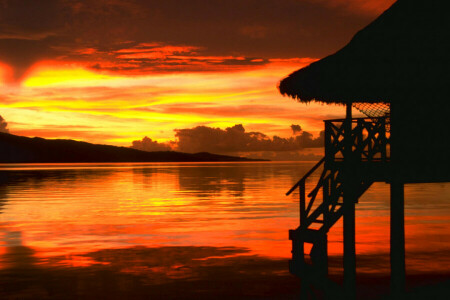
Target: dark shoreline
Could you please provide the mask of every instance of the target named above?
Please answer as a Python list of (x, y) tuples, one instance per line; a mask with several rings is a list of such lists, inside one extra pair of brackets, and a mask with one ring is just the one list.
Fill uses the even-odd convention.
[(252, 159), (248, 158), (214, 154), (205, 152), (191, 154), (182, 152), (168, 151), (147, 152), (130, 148), (95, 144), (70, 140), (49, 140), (41, 138), (31, 138), (4, 133), (0, 133), (0, 163), (85, 163), (132, 162), (235, 162), (267, 161), (268, 160)]

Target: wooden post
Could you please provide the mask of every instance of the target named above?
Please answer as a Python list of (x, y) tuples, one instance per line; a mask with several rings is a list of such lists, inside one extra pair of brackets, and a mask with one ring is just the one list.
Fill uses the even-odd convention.
[(390, 225), (390, 252), (391, 274), (391, 293), (394, 295), (399, 295), (403, 294), (405, 286), (405, 241), (404, 218), (404, 184), (397, 181), (390, 182), (391, 200)]
[[(300, 227), (302, 228), (306, 220), (306, 191), (305, 180), (301, 180), (299, 187), (299, 195), (300, 201), (299, 205), (300, 211), (299, 210), (300, 222)], [(298, 263), (299, 271), (304, 273), (305, 267), (304, 240), (295, 240), (298, 244), (298, 252), (296, 260)], [(311, 288), (311, 284), (307, 276), (303, 276), (301, 280), (300, 287), (300, 299), (309, 299), (308, 293), (309, 293)]]
[(402, 154), (399, 146), (401, 145), (398, 136), (402, 133), (398, 132), (399, 128), (405, 129), (401, 124), (397, 124), (398, 120), (396, 106), (391, 103), (391, 128), (390, 132), (391, 148), (391, 171), (390, 190), (391, 194), (390, 229), (390, 252), (391, 274), (391, 293), (395, 295), (400, 295), (404, 293), (406, 277), (405, 264), (405, 239), (404, 216), (404, 184), (402, 178), (402, 164), (399, 162)]
[[(302, 180), (299, 186), (300, 202), (300, 206), (299, 204), (300, 210), (300, 227), (304, 227), (303, 226), (306, 220), (306, 212), (305, 208), (306, 200), (306, 195), (305, 180)], [(297, 260), (301, 265), (300, 267), (302, 271), (303, 271), (305, 263), (304, 252), (304, 241), (302, 240), (295, 240), (298, 244), (298, 255)]]
[(344, 177), (343, 224), (343, 246), (344, 278), (344, 287), (346, 295), (346, 299), (356, 299), (356, 261), (355, 238), (355, 199), (353, 174), (352, 151), (352, 104), (348, 102), (346, 109), (346, 116), (344, 134), (344, 169)]
[(327, 234), (323, 234), (318, 237), (315, 241), (311, 250), (310, 254), (312, 262), (315, 268), (315, 272), (314, 276), (318, 278), (325, 279), (328, 275), (328, 261), (327, 257), (328, 251), (327, 242), (328, 244)]
[(328, 166), (328, 163), (334, 159), (334, 153), (330, 150), (332, 149), (331, 144), (331, 134), (332, 130), (331, 123), (330, 121), (325, 121), (325, 139), (324, 143), (325, 149), (325, 159), (326, 157), (325, 165)]
[(299, 186), (300, 202), (299, 209), (300, 207), (300, 213), (299, 211), (300, 219), (300, 224), (301, 228), (303, 226), (305, 221), (306, 221), (306, 207), (305, 209), (306, 203), (306, 197), (305, 180), (302, 180)]
[(387, 154), (387, 147), (386, 128), (386, 119), (384, 118), (380, 118), (380, 127), (381, 125), (380, 132), (381, 133), (380, 142), (382, 143), (381, 152), (381, 160), (384, 162), (386, 162)]

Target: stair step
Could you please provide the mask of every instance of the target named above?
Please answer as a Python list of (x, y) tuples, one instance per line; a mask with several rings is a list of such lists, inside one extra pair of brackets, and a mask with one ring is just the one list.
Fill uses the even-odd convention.
[(323, 232), (322, 230), (308, 229), (298, 229), (294, 230), (289, 230), (289, 239), (292, 240), (299, 240), (308, 243), (313, 243), (322, 237), (323, 237)]

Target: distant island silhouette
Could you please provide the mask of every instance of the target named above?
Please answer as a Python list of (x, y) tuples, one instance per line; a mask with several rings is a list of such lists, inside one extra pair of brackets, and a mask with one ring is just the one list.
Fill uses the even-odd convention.
[(96, 144), (71, 140), (58, 139), (52, 140), (36, 137), (32, 138), (14, 135), (6, 133), (0, 133), (0, 163), (73, 163), (96, 162), (211, 162), (246, 161), (263, 161), (263, 160), (232, 156), (214, 154), (206, 152), (195, 153), (195, 154), (171, 151), (148, 152), (125, 147)]

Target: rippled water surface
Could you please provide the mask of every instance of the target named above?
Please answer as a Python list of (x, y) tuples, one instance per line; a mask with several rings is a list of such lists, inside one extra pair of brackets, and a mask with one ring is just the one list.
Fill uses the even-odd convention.
[[(0, 275), (1, 283), (0, 296), (30, 298), (136, 298), (143, 297), (172, 298), (253, 298), (257, 297), (280, 298), (294, 297), (298, 291), (298, 281), (287, 273), (287, 263), (291, 248), (287, 232), (298, 225), (298, 193), (286, 198), (285, 193), (314, 164), (303, 162), (262, 162), (258, 163), (199, 163), (115, 164), (0, 165)], [(450, 183), (408, 185), (405, 191), (407, 274), (446, 273), (450, 268)], [(389, 189), (387, 184), (377, 183), (372, 186), (360, 200), (357, 206), (357, 234), (358, 274), (386, 275), (389, 269)], [(342, 223), (338, 222), (329, 234), (330, 274), (340, 274), (340, 257), (342, 253)], [(311, 190), (318, 177), (318, 173), (307, 184)]]

